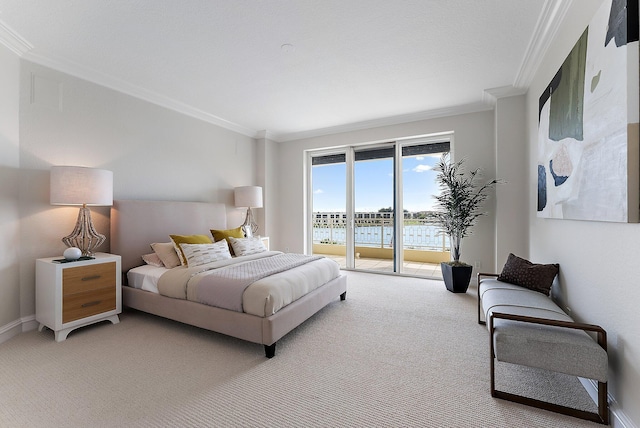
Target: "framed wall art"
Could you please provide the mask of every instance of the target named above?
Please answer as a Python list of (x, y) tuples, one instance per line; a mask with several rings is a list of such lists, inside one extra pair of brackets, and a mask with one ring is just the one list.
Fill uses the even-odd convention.
[(639, 222), (640, 207), (639, 93), (638, 0), (610, 0), (604, 2), (580, 37), (539, 99), (539, 118), (537, 164), (538, 175), (537, 216), (545, 218), (622, 222)]

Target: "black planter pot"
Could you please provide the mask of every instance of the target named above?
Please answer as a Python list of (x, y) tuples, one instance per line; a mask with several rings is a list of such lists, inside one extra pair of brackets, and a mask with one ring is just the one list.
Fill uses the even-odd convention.
[(449, 263), (441, 262), (441, 269), (446, 288), (453, 293), (466, 293), (469, 285), (472, 273), (473, 267), (469, 265), (467, 266), (451, 266)]

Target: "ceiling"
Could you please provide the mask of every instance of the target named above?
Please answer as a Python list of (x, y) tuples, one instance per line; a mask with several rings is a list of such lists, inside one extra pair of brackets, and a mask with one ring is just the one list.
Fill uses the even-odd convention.
[(117, 0), (0, 0), (0, 42), (27, 60), (33, 61), (199, 118), (252, 137), (264, 136), (279, 141), (490, 108), (489, 101), (506, 88), (524, 93), (528, 84), (527, 77), (541, 54), (552, 23), (567, 0)]

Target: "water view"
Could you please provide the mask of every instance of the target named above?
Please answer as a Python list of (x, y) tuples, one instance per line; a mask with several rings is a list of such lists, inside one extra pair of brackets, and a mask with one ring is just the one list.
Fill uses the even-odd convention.
[[(440, 228), (426, 219), (427, 213), (434, 210), (434, 195), (438, 191), (433, 168), (443, 152), (449, 149), (449, 141), (435, 141), (415, 144), (385, 143), (369, 147), (357, 147), (341, 152), (322, 154), (312, 157), (312, 252), (333, 257), (344, 267), (356, 269), (385, 271), (434, 277), (438, 275), (440, 262), (449, 260), (449, 238), (440, 233)], [(347, 219), (346, 206), (352, 206), (355, 211), (352, 218)], [(402, 222), (396, 234), (397, 222)]]

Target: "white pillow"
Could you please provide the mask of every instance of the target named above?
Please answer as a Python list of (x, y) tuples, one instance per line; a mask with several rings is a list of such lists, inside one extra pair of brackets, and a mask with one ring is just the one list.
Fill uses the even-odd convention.
[(264, 244), (260, 238), (256, 237), (240, 238), (228, 237), (233, 249), (236, 256), (241, 256), (255, 254), (260, 253), (266, 251)]
[(210, 244), (191, 244), (181, 243), (180, 246), (187, 262), (187, 266), (190, 267), (202, 265), (208, 263), (232, 258), (226, 241), (224, 240)]
[(152, 266), (159, 267), (165, 267), (162, 261), (158, 255), (154, 252), (155, 253), (146, 254), (142, 256), (143, 261), (147, 264)]

